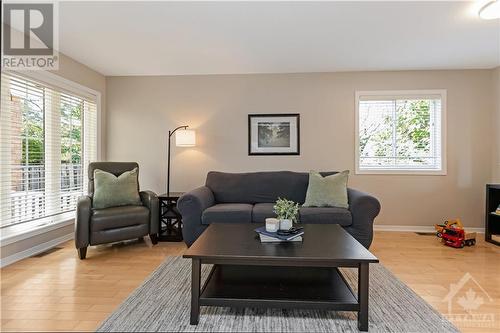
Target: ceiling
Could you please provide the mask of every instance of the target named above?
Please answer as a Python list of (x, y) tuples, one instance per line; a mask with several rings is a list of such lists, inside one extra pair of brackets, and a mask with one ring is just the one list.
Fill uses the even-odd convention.
[(500, 66), (500, 20), (485, 21), (477, 17), (477, 2), (428, 2), (213, 2), (61, 2), (59, 7), (60, 27), (60, 51), (107, 76), (260, 73), (277, 73), (381, 70), (490, 68)]

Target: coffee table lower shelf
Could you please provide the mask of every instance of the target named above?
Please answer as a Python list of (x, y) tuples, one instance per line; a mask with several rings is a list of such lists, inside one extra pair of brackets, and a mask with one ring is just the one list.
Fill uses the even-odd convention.
[[(347, 282), (337, 268), (333, 267), (329, 268), (312, 267), (262, 266), (224, 265), (213, 265), (212, 269), (199, 294), (198, 306), (248, 307), (261, 308), (297, 308), (351, 311), (360, 312), (360, 306), (357, 298)], [(199, 313), (197, 310), (195, 316), (190, 322), (197, 325)]]

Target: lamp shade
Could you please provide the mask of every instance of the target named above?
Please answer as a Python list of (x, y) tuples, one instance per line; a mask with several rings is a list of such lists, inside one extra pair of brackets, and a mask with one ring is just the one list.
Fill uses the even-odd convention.
[(500, 0), (494, 0), (487, 2), (479, 11), (479, 17), (486, 20), (496, 19), (500, 19)]
[(181, 130), (176, 131), (176, 146), (181, 147), (191, 147), (195, 146), (196, 142), (196, 134), (194, 130), (183, 129), (179, 129)]

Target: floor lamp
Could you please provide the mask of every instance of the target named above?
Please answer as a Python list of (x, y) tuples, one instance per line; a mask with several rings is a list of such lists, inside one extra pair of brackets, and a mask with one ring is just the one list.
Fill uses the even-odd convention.
[(176, 134), (176, 147), (191, 147), (195, 146), (196, 140), (196, 135), (194, 130), (189, 130), (187, 125), (184, 126), (180, 126), (176, 128), (168, 133), (168, 155), (167, 178), (167, 196), (171, 195), (170, 194), (170, 167), (171, 145), (171, 138), (174, 133)]

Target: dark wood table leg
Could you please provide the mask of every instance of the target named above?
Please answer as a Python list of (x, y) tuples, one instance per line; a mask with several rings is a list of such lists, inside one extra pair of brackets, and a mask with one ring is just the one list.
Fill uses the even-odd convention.
[(368, 331), (368, 308), (369, 286), (369, 263), (360, 263), (358, 269), (358, 300), (359, 304), (358, 321), (358, 327), (360, 331)]
[(199, 317), (200, 307), (199, 303), (200, 291), (201, 266), (200, 259), (192, 259), (192, 276), (191, 299), (191, 306), (190, 325), (197, 325), (199, 321)]

